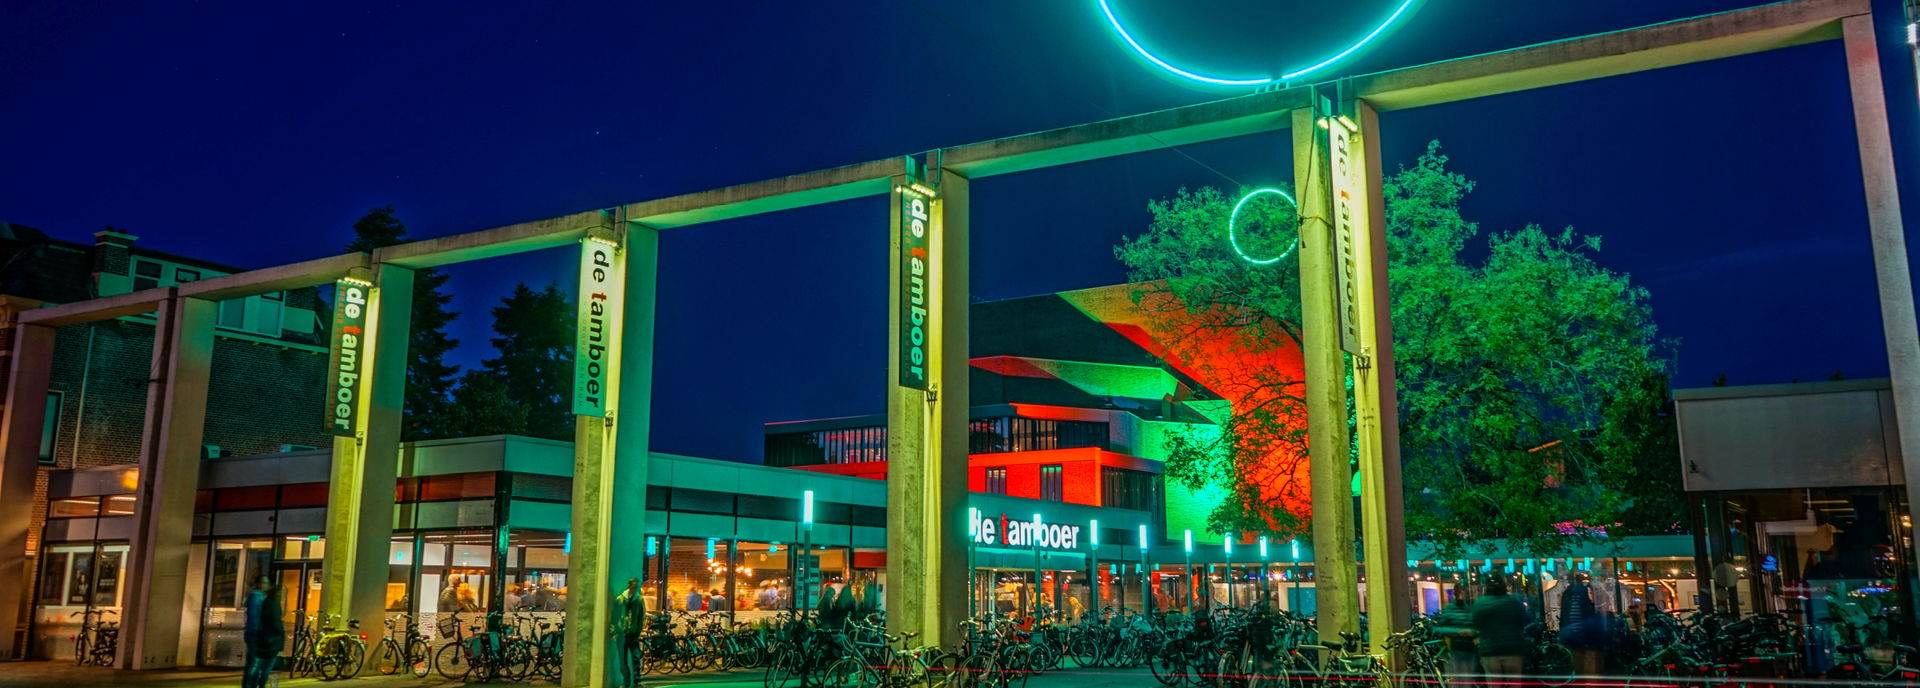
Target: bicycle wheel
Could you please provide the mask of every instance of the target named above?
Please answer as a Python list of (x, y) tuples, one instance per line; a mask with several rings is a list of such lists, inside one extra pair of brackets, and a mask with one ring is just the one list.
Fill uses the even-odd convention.
[(1553, 643), (1536, 648), (1527, 668), (1529, 674), (1544, 686), (1562, 686), (1572, 681), (1574, 676), (1573, 657), (1569, 649), (1557, 643)]
[(1168, 651), (1149, 656), (1147, 660), (1150, 670), (1156, 679), (1163, 685), (1171, 687), (1179, 686), (1186, 681), (1185, 653), (1175, 648), (1169, 647)]
[(787, 688), (795, 676), (797, 654), (790, 652), (778, 652), (769, 666), (763, 680), (765, 688)]
[(442, 646), (435, 654), (433, 664), (435, 670), (444, 678), (452, 680), (464, 680), (471, 671), (471, 663), (462, 650), (460, 641), (455, 641)]
[(384, 675), (392, 675), (398, 673), (405, 664), (405, 657), (397, 642), (391, 638), (384, 638), (375, 648), (372, 659), (372, 664), (375, 670)]
[(352, 636), (346, 636), (342, 638), (341, 646), (342, 652), (341, 659), (340, 678), (350, 679), (358, 676), (364, 667), (368, 653), (368, 649), (364, 641)]
[(93, 654), (90, 648), (87, 632), (83, 629), (79, 634), (75, 636), (74, 651), (74, 656), (76, 665), (84, 666), (93, 661)]
[(426, 677), (431, 671), (431, 655), (428, 644), (422, 639), (416, 637), (408, 641), (404, 655), (404, 662), (409, 671), (416, 677)]
[(828, 665), (819, 677), (819, 681), (815, 685), (821, 688), (856, 688), (863, 685), (867, 685), (865, 677), (866, 670), (863, 663), (857, 659), (850, 657), (844, 657)]

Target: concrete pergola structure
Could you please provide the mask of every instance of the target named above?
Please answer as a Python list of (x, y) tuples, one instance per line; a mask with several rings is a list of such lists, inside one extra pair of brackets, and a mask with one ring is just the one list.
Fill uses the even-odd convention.
[[(606, 418), (582, 416), (577, 429), (572, 567), (565, 685), (606, 685), (611, 670), (605, 650), (613, 594), (642, 569), (645, 468), (615, 458), (647, 456), (658, 231), (890, 193), (894, 247), (899, 249), (902, 193), (916, 164), (893, 158), (221, 277), (195, 283), (43, 308), (21, 315), (5, 416), (0, 421), (0, 581), (21, 578), (43, 404), (47, 386), (55, 327), (148, 312), (158, 313), (131, 569), (120, 666), (140, 669), (175, 665), (197, 461), (213, 332), (214, 301), (359, 277), (373, 283), (362, 435), (335, 441), (323, 609), (370, 620), (381, 616), (399, 424), (408, 298), (414, 269), (575, 244), (590, 237), (617, 245), (624, 274), (624, 310), (612, 320), (620, 333)], [(1183, 107), (938, 150), (925, 157), (938, 191), (931, 203), (930, 303), (937, 306), (928, 369), (932, 392), (889, 384), (889, 624), (934, 640), (950, 641), (964, 608), (968, 180), (1290, 128), (1294, 129), (1296, 170), (1327, 170), (1327, 149), (1312, 138), (1316, 85), (1300, 85)], [(1887, 114), (1869, 0), (1791, 1), (1343, 79), (1339, 90), (1358, 121), (1365, 210), (1376, 246), (1382, 225), (1376, 114), (1834, 40), (1844, 42), (1899, 429), (1910, 475), (1920, 472), (1920, 351)], [(1341, 399), (1338, 346), (1327, 346), (1333, 312), (1326, 175), (1295, 174), (1320, 181), (1301, 190), (1303, 278), (1319, 281), (1304, 290), (1310, 387), (1315, 479), (1316, 532), (1341, 542), (1351, 530), (1345, 424), (1332, 422)], [(1392, 434), (1391, 329), (1376, 312), (1376, 404), (1372, 456), (1361, 468), (1372, 498), (1366, 520), (1369, 549), (1385, 554), (1398, 537), (1398, 457)], [(1353, 553), (1344, 547), (1314, 547), (1323, 585), (1317, 587), (1324, 629), (1356, 628)], [(1387, 618), (1404, 620), (1405, 601), (1382, 590), (1368, 602)], [(18, 586), (0, 586), (0, 619), (17, 618), (23, 601)], [(895, 252), (891, 335), (899, 339), (902, 271)], [(1401, 556), (1393, 553), (1376, 575), (1403, 576)], [(1384, 260), (1363, 273), (1384, 292)], [(1920, 507), (1920, 485), (1908, 484), (1910, 503)], [(903, 363), (890, 355), (890, 382)], [(1397, 624), (1372, 624), (1377, 638)]]

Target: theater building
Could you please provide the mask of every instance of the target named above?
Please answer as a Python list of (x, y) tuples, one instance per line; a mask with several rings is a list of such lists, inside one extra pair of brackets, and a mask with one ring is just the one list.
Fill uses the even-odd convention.
[[(1169, 437), (1209, 430), (1228, 396), (1208, 381), (1220, 371), (1192, 363), (1168, 364), (1124, 285), (974, 305), (969, 475), (971, 602), (974, 610), (1022, 615), (1042, 606), (1075, 615), (1107, 607), (1178, 609), (1270, 601), (1284, 608), (1311, 612), (1313, 585), (1311, 548), (1293, 543), (1242, 541), (1233, 551), (1204, 524), (1220, 493), (1167, 481), (1163, 473)], [(844, 594), (877, 606), (886, 578), (887, 430), (883, 416), (767, 422), (761, 464), (662, 454), (647, 456), (646, 538), (623, 546), (645, 548), (647, 594), (653, 609), (732, 611), (745, 620)], [(559, 614), (569, 593), (572, 444), (510, 435), (403, 443), (385, 596), (388, 612), (414, 614), (423, 633), (442, 641), (441, 622), (462, 610)], [(247, 456), (212, 455), (201, 465), (179, 656), (212, 666), (240, 663), (241, 604), (248, 581), (264, 573), (286, 586), (288, 622), (318, 607), (330, 454), (288, 446)], [(86, 610), (115, 608), (133, 519), (125, 507), (140, 482), (136, 468), (67, 466), (51, 474), (52, 509), (41, 531), (46, 552), (33, 595), (33, 656), (61, 657)], [(1412, 594), (1436, 597), (1447, 585), (1415, 574)], [(794, 564), (803, 550), (817, 557), (819, 573), (810, 575)], [(1560, 561), (1561, 568), (1588, 565), (1616, 549)], [(1649, 571), (1660, 552), (1631, 553)], [(801, 522), (806, 494), (814, 499), (813, 522)], [(315, 391), (313, 426), (321, 421)]]

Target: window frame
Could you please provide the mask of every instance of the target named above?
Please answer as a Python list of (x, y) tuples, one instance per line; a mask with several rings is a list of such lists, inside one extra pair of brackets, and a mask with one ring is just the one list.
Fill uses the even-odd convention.
[(42, 465), (56, 465), (60, 446), (60, 434), (62, 427), (64, 404), (66, 392), (62, 390), (48, 390), (47, 406), (43, 420), (40, 453), (37, 461)]

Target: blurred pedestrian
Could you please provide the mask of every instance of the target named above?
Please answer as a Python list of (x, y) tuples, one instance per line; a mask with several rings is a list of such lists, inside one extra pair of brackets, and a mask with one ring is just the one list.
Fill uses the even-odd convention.
[(1605, 658), (1605, 651), (1611, 640), (1607, 618), (1599, 612), (1586, 573), (1576, 571), (1569, 575), (1560, 597), (1559, 610), (1559, 641), (1574, 653), (1576, 674), (1586, 676), (1598, 676), (1602, 674)]
[(1453, 601), (1436, 616), (1435, 623), (1435, 632), (1444, 638), (1447, 651), (1447, 662), (1446, 685), (1451, 686), (1471, 686), (1473, 679), (1480, 671), (1475, 639), (1477, 634), (1473, 627), (1472, 605), (1465, 592), (1465, 586), (1459, 586), (1453, 592)]
[(1472, 604), (1472, 624), (1476, 637), (1476, 651), (1481, 666), (1489, 676), (1518, 677), (1524, 671), (1524, 659), (1530, 648), (1525, 632), (1529, 619), (1528, 613), (1520, 601), (1509, 595), (1504, 575), (1488, 576), (1483, 595)]
[(255, 588), (248, 594), (245, 603), (246, 616), (243, 636), (246, 652), (246, 659), (243, 674), (242, 688), (266, 688), (271, 678), (277, 658), (285, 643), (285, 631), (282, 618), (283, 614), (278, 587), (273, 585), (270, 576), (257, 576)]

